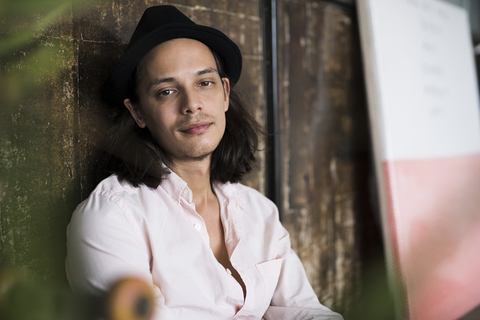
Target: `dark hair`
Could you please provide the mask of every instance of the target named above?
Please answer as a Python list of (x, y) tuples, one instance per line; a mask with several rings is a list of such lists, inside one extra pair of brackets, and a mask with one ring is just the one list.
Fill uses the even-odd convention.
[[(170, 171), (163, 167), (162, 163), (169, 164), (170, 158), (155, 140), (147, 128), (139, 128), (125, 106), (123, 107), (118, 116), (110, 138), (106, 144), (104, 158), (100, 161), (97, 171), (97, 181), (101, 180), (112, 174), (117, 174), (120, 179), (129, 181), (135, 187), (144, 184), (151, 188), (156, 188)], [(255, 158), (255, 154), (258, 149), (258, 135), (263, 130), (251, 114), (240, 97), (234, 89), (234, 84), (231, 84), (229, 107), (226, 113), (226, 127), (225, 132), (218, 146), (213, 152), (210, 171), (211, 181), (228, 182), (234, 183), (240, 181), (243, 176), (251, 171)], [(132, 101), (138, 103), (139, 99), (137, 88), (137, 69), (130, 81), (129, 95)], [(221, 78), (227, 78), (222, 62), (217, 54), (211, 50), (216, 62), (217, 68)]]

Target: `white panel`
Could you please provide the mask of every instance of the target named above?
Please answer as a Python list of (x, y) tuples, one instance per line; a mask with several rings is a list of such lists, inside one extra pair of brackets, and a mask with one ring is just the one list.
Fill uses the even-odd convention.
[(379, 134), (382, 135), (382, 154), (383, 160), (431, 158), (475, 153), (480, 151), (480, 126), (479, 103), (470, 32), (466, 11), (460, 7), (434, 0), (369, 0), (371, 29), (371, 48), (364, 49), (374, 51), (373, 55), (376, 61), (371, 62), (375, 65), (376, 73), (377, 97), (369, 97), (369, 104), (373, 99), (377, 99), (377, 111), (381, 121)]

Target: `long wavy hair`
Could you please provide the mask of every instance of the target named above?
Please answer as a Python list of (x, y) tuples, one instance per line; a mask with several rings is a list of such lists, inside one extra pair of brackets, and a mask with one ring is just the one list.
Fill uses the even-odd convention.
[[(169, 154), (164, 151), (152, 136), (148, 128), (139, 128), (125, 106), (119, 109), (115, 125), (105, 147), (104, 155), (100, 161), (97, 171), (97, 180), (100, 181), (112, 174), (117, 174), (120, 179), (129, 181), (133, 186), (137, 187), (143, 184), (151, 188), (156, 188), (170, 171), (161, 164), (168, 164), (171, 160)], [(236, 183), (240, 181), (244, 175), (251, 171), (259, 144), (258, 135), (263, 132), (260, 126), (246, 107), (243, 101), (234, 89), (234, 85), (232, 83), (229, 100), (229, 107), (226, 113), (226, 127), (225, 132), (219, 144), (212, 154), (210, 171), (211, 181)], [(130, 80), (129, 96), (133, 103), (139, 103), (139, 98), (137, 87), (137, 70)], [(222, 61), (215, 52), (211, 50), (216, 62), (217, 68), (221, 78), (228, 78), (225, 72)]]

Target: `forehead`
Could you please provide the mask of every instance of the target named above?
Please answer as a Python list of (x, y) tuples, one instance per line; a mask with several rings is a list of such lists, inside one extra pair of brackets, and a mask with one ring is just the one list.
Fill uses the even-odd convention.
[(168, 69), (182, 67), (186, 67), (190, 65), (201, 64), (205, 64), (205, 66), (214, 67), (216, 66), (215, 59), (209, 47), (197, 40), (185, 38), (178, 38), (180, 39), (175, 39), (164, 42), (151, 49), (142, 59), (139, 63), (139, 67), (142, 68), (148, 66), (147, 70), (154, 65), (160, 66)]

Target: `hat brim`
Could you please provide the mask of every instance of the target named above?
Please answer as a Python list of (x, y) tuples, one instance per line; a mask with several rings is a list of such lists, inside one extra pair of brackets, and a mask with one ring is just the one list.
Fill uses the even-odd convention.
[(164, 42), (179, 38), (188, 38), (200, 41), (212, 49), (218, 54), (224, 65), (226, 73), (230, 80), (232, 85), (236, 83), (240, 77), (242, 66), (242, 60), (241, 53), (236, 44), (220, 31), (210, 27), (198, 25), (171, 24), (167, 26), (159, 28), (146, 35), (140, 39), (131, 47), (127, 50), (105, 82), (102, 92), (103, 97), (107, 102), (119, 105), (123, 105), (123, 101), (129, 97), (129, 87), (130, 79), (140, 61), (151, 49)]

